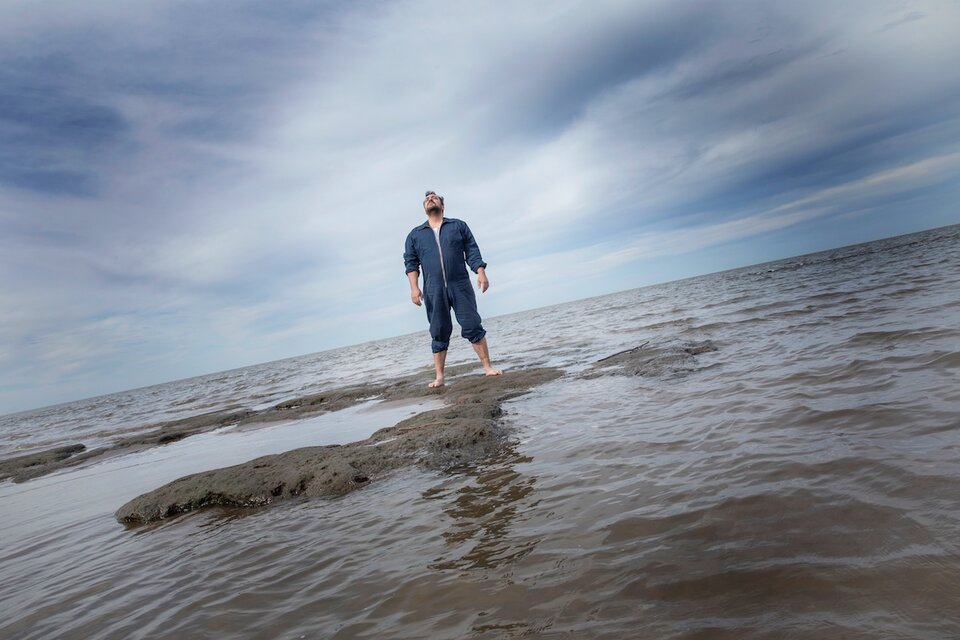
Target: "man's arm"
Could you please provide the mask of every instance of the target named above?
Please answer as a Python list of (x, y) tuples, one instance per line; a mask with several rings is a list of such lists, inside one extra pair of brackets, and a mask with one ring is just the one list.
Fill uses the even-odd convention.
[(407, 237), (405, 243), (404, 259), (406, 272), (410, 284), (411, 292), (411, 300), (415, 305), (420, 306), (422, 301), (422, 294), (419, 288), (419, 281), (420, 261), (414, 245), (412, 231)]
[(483, 294), (489, 287), (489, 281), (486, 275), (485, 271), (485, 267), (480, 267), (477, 271), (478, 276), (477, 281), (478, 286)]
[(468, 265), (478, 275), (477, 284), (483, 294), (489, 287), (489, 283), (485, 271), (486, 264), (483, 260), (479, 248), (473, 235), (466, 223), (462, 223), (462, 231), (464, 242), (464, 251), (465, 259)]
[(422, 302), (422, 294), (419, 288), (419, 271), (409, 271), (407, 274), (409, 280), (411, 291), (411, 300), (415, 305), (420, 306)]
[(463, 238), (465, 259), (468, 265), (474, 272), (479, 274), (481, 268), (485, 268), (487, 265), (483, 260), (479, 249), (475, 239), (469, 227), (466, 223), (461, 221), (461, 231)]

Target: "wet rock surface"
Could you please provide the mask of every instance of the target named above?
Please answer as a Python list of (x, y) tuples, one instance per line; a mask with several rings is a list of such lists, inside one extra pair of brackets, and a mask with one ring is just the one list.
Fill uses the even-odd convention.
[[(265, 409), (255, 410), (236, 406), (139, 428), (115, 439), (107, 446), (89, 449), (82, 444), (73, 444), (0, 460), (0, 481), (6, 479), (21, 482), (64, 468), (75, 466), (104, 455), (119, 455), (179, 441), (190, 436), (229, 426), (248, 425), (252, 427), (287, 420), (295, 420), (346, 408), (367, 400), (397, 400), (418, 398), (431, 395), (450, 397), (452, 404), (463, 403), (470, 395), (459, 378), (477, 370), (475, 363), (447, 367), (448, 385), (438, 389), (426, 389), (425, 384), (432, 376), (432, 366), (407, 376), (346, 387), (336, 388), (301, 397), (283, 400)], [(682, 376), (698, 368), (696, 355), (718, 350), (711, 341), (702, 341), (670, 346), (652, 347), (645, 343), (600, 359), (580, 375), (587, 378), (611, 375), (644, 376), (667, 378)], [(512, 371), (498, 383), (496, 378), (468, 377), (483, 380), (483, 387), (497, 388), (501, 385), (522, 385), (520, 378), (528, 379), (536, 369)]]
[(86, 447), (82, 444), (73, 444), (15, 457), (0, 461), (0, 481), (11, 477), (16, 483), (46, 473), (48, 469), (56, 468), (59, 464), (77, 454), (84, 451)]
[[(210, 506), (245, 507), (262, 506), (295, 497), (339, 496), (369, 484), (395, 469), (412, 465), (433, 469), (441, 469), (469, 463), (494, 452), (503, 445), (505, 432), (499, 422), (502, 401), (528, 392), (532, 388), (561, 376), (560, 370), (549, 368), (510, 371), (498, 377), (463, 376), (438, 389), (426, 389), (421, 375), (383, 384), (376, 388), (378, 398), (393, 399), (439, 395), (445, 399), (447, 406), (410, 417), (391, 427), (379, 430), (368, 439), (350, 444), (301, 448), (281, 454), (262, 457), (242, 464), (186, 476), (136, 498), (121, 507), (115, 515), (119, 523), (141, 524)], [(267, 412), (309, 412), (311, 407), (344, 407), (370, 397), (373, 387), (350, 388), (282, 403)], [(448, 373), (456, 376), (457, 368), (449, 368)]]
[[(389, 400), (414, 398), (442, 394), (443, 390), (425, 389), (426, 381), (433, 379), (433, 367), (423, 371), (392, 380), (332, 389), (324, 392), (282, 401), (266, 409), (256, 410), (234, 407), (149, 425), (117, 438), (109, 445), (88, 450), (81, 444), (57, 447), (48, 450), (0, 460), (0, 480), (9, 478), (16, 482), (22, 482), (63, 468), (75, 466), (98, 456), (122, 454), (176, 442), (190, 436), (228, 426), (261, 424), (302, 418), (342, 409), (369, 399)], [(448, 367), (448, 373), (452, 376), (477, 369), (477, 365), (465, 364)]]
[(681, 376), (698, 369), (696, 355), (719, 350), (712, 341), (684, 342), (679, 345), (652, 347), (645, 343), (624, 351), (619, 352), (596, 361), (582, 376), (586, 378), (594, 378), (607, 375), (642, 376), (668, 378)]

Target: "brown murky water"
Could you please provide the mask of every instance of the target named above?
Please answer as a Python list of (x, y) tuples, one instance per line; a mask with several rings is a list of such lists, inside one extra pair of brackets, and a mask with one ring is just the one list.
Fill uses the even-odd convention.
[[(249, 512), (206, 511), (149, 527), (125, 530), (111, 516), (125, 500), (177, 476), (290, 447), (362, 436), (430, 403), (357, 407), (305, 421), (245, 432), (225, 430), (18, 484), (0, 484), (0, 638), (155, 638), (161, 637), (342, 638), (958, 638), (960, 628), (960, 229), (956, 226), (494, 319), (487, 323), (495, 351), (511, 354), (506, 366), (561, 365), (569, 374), (504, 404), (513, 439), (500, 455), (477, 466), (441, 474), (408, 470), (339, 499), (292, 502)], [(249, 406), (304, 392), (322, 357), (306, 357), (1, 419), (0, 436), (7, 451), (52, 442), (103, 439), (133, 416), (170, 415), (234, 403)], [(587, 365), (606, 355), (647, 342), (652, 350), (691, 340), (712, 340), (719, 350), (649, 368), (640, 375), (582, 375)], [(366, 377), (380, 363), (418, 360), (423, 336), (417, 334), (334, 352), (350, 380)]]

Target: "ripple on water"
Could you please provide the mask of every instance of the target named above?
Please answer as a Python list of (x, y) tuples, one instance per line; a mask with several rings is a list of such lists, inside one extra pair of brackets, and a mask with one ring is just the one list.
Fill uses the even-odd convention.
[[(4, 488), (5, 538), (19, 541), (0, 550), (0, 637), (64, 637), (591, 638), (960, 638), (960, 541), (960, 392), (956, 383), (960, 226), (490, 319), (491, 346), (510, 367), (550, 364), (564, 368), (568, 375), (503, 404), (513, 437), (495, 458), (445, 473), (407, 470), (337, 500), (290, 501), (270, 509), (204, 512), (128, 531), (112, 520), (113, 502), (65, 505), (54, 519), (28, 497), (41, 495), (42, 481)], [(422, 333), (47, 409), (0, 423), (3, 447), (34, 446), (49, 434), (100, 437), (209, 407), (251, 406), (361, 380), (410, 362), (410, 371), (427, 364)], [(646, 370), (595, 373), (594, 361), (649, 341), (654, 353), (665, 353), (692, 338), (716, 344), (679, 375), (642, 375)], [(120, 492), (148, 470), (141, 464), (107, 490)], [(91, 467), (81, 482), (103, 480), (106, 468)], [(451, 348), (451, 362), (473, 356)]]

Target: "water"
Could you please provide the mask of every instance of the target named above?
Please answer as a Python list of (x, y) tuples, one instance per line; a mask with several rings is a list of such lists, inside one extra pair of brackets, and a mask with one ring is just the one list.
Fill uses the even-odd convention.
[[(407, 470), (337, 500), (294, 501), (259, 511), (202, 511), (157, 526), (126, 530), (112, 519), (112, 511), (130, 497), (188, 471), (225, 464), (224, 449), (238, 457), (370, 431), (427, 405), (358, 408), (244, 434), (225, 430), (14, 485), (1, 483), (0, 637), (503, 638), (960, 638), (960, 234), (960, 225), (496, 318), (485, 322), (494, 354), (505, 368), (540, 365), (562, 366), (569, 374), (504, 405), (515, 438), (499, 457), (451, 474)], [(159, 420), (227, 406), (252, 407), (346, 383), (377, 379), (405, 362), (411, 371), (424, 364), (425, 332), (2, 418), (0, 440), (5, 455), (67, 440), (91, 443)], [(640, 377), (579, 375), (600, 357), (649, 341), (653, 347), (692, 340), (712, 340), (719, 350), (699, 355), (687, 366)], [(451, 364), (473, 357), (465, 345), (452, 343)]]

